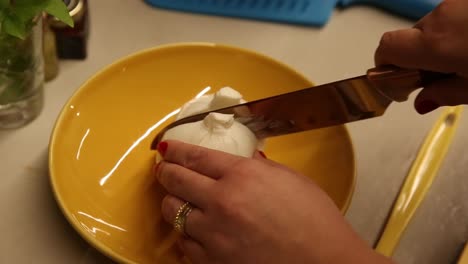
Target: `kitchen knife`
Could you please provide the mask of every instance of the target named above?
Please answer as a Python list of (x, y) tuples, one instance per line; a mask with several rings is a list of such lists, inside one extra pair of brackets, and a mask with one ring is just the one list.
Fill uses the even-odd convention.
[(452, 76), (447, 74), (397, 68), (392, 66), (385, 66), (368, 70), (366, 75), (312, 87), (284, 94), (245, 103), (187, 117), (174, 122), (161, 130), (152, 143), (151, 148), (155, 148), (167, 130), (179, 125), (202, 120), (211, 112), (215, 112), (234, 115), (235, 120), (247, 126), (259, 138), (265, 138), (332, 126), (339, 125), (355, 121), (381, 116), (392, 102), (404, 102), (412, 92), (434, 81)]

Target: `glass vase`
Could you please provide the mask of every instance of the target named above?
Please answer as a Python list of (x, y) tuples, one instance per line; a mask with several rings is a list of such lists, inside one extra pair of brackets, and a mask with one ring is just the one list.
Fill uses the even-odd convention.
[(8, 129), (17, 128), (26, 125), (37, 117), (42, 110), (43, 104), (44, 68), (43, 62), (42, 35), (43, 31), (42, 26), (42, 17), (38, 16), (34, 21), (34, 25), (30, 29), (26, 37), (21, 39), (8, 35), (0, 30), (0, 129)]

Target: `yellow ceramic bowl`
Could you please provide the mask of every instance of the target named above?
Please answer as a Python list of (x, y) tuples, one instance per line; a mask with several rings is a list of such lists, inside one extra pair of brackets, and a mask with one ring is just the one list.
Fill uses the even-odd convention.
[[(177, 254), (170, 245), (174, 238), (170, 227), (161, 220), (159, 207), (161, 198), (164, 194), (155, 184), (151, 172), (155, 154), (150, 148), (150, 143), (161, 127), (170, 121), (170, 114), (205, 88), (209, 86), (216, 90), (224, 86), (230, 86), (240, 91), (248, 101), (312, 86), (311, 82), (287, 66), (254, 52), (221, 45), (200, 43), (163, 46), (140, 52), (120, 60), (101, 71), (83, 85), (66, 104), (59, 117), (52, 135), (49, 154), (51, 182), (57, 200), (67, 219), (86, 240), (107, 255), (120, 262), (137, 263), (177, 263)], [(344, 213), (349, 203), (353, 192), (355, 172), (352, 144), (345, 128), (341, 126), (270, 139), (267, 142), (266, 152), (269, 158), (285, 164), (313, 178), (333, 199), (337, 205)]]

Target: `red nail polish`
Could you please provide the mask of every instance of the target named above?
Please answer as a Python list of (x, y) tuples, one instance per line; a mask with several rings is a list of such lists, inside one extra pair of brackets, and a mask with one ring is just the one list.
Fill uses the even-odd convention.
[(267, 159), (267, 157), (265, 153), (263, 151), (259, 151), (259, 153), (263, 158)]
[(164, 141), (162, 142), (160, 142), (157, 147), (158, 152), (162, 155), (160, 156), (164, 156), (166, 152), (168, 147), (168, 143)]
[(430, 112), (440, 107), (440, 105), (433, 101), (429, 100), (424, 100), (416, 104), (416, 110), (421, 114), (425, 114)]

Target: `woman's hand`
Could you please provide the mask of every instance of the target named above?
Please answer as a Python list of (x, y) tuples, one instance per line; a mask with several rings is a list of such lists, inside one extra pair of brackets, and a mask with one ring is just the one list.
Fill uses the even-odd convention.
[(385, 33), (382, 38), (375, 54), (376, 65), (390, 64), (406, 68), (426, 70), (447, 73), (456, 73), (458, 77), (436, 82), (423, 89), (416, 99), (415, 104), (416, 110), (423, 115), (441, 106), (450, 106), (468, 103), (468, 0), (445, 0), (432, 12), (419, 21), (412, 29), (399, 30)]
[(159, 144), (158, 149), (164, 160), (156, 167), (156, 174), (159, 181), (170, 194), (163, 199), (162, 212), (166, 221), (172, 224), (179, 209), (186, 200), (196, 208), (188, 215), (185, 225), (185, 235), (179, 244), (185, 254), (196, 264), (221, 263), (225, 264), (302, 263), (390, 263), (390, 261), (373, 252), (352, 230), (330, 198), (310, 179), (270, 160), (257, 153), (254, 158), (248, 159), (175, 141), (167, 141)]

